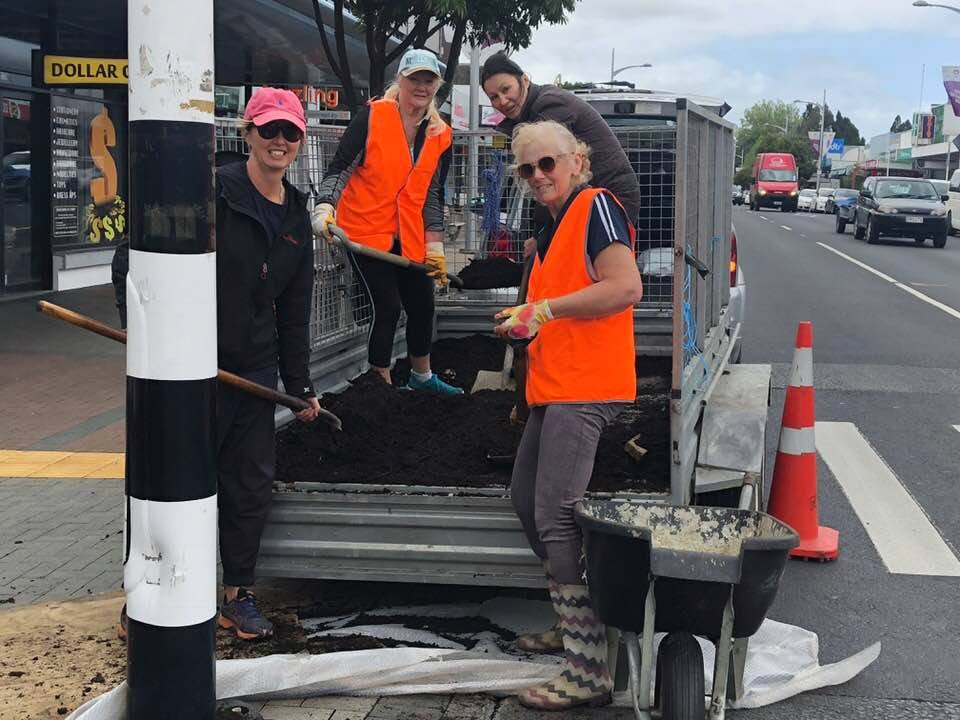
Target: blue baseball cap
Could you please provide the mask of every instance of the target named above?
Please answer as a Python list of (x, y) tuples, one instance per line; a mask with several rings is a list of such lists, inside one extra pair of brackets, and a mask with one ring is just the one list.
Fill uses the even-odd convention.
[(430, 72), (438, 77), (442, 77), (441, 64), (434, 53), (426, 49), (417, 48), (413, 48), (406, 51), (400, 60), (398, 72), (405, 77), (407, 77), (416, 72), (425, 70)]

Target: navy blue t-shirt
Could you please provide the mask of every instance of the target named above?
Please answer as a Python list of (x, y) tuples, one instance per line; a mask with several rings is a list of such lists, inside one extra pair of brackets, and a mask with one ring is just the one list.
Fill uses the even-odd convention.
[[(615, 242), (631, 247), (628, 223), (625, 212), (608, 191), (604, 190), (596, 196), (588, 230), (586, 252), (592, 264), (601, 252)], [(573, 201), (586, 186), (581, 186), (574, 191), (561, 210), (555, 221), (551, 218), (546, 219), (537, 237), (538, 254), (542, 262), (552, 240), (555, 229), (563, 219), (567, 209)]]
[(286, 203), (282, 204), (275, 203), (265, 197), (259, 191), (254, 191), (254, 204), (258, 218), (267, 232), (269, 243), (272, 244), (275, 239), (279, 237), (281, 228), (287, 212), (287, 208)]

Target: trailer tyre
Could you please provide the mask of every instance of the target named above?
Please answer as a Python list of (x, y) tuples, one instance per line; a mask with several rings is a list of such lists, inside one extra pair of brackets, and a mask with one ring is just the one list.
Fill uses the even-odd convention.
[(658, 705), (663, 720), (701, 720), (704, 716), (705, 686), (702, 651), (695, 637), (691, 633), (674, 632), (667, 635), (662, 641), (658, 650), (655, 691)]

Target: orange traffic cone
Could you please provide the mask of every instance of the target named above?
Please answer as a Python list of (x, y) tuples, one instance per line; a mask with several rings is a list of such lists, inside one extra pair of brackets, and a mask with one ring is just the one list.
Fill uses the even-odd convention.
[(804, 320), (798, 326), (792, 372), (786, 394), (780, 438), (775, 464), (768, 508), (770, 514), (794, 528), (800, 536), (800, 544), (790, 552), (790, 556), (833, 561), (838, 556), (839, 534), (835, 529), (819, 526), (817, 499), (817, 460), (815, 442), (815, 393), (813, 385), (813, 324)]

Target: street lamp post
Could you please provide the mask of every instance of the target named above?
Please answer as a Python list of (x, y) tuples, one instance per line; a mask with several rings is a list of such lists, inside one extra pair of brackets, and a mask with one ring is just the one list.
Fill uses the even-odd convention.
[(913, 2), (913, 6), (918, 7), (932, 7), (944, 9), (960, 14), (960, 8), (954, 6), (935, 3), (930, 3), (925, 0), (916, 0)]
[(615, 69), (615, 48), (613, 48), (611, 52), (610, 81), (612, 83), (617, 75), (626, 70), (637, 68), (649, 68), (653, 65), (649, 63), (638, 64), (625, 66)]
[(820, 124), (818, 150), (818, 156), (816, 162), (816, 190), (819, 191), (821, 183), (821, 160), (824, 154), (823, 141), (826, 104), (826, 92), (824, 89), (823, 102), (821, 103), (812, 101), (800, 100), (795, 100), (794, 103), (806, 103), (812, 105), (817, 105), (820, 109), (821, 119)]

